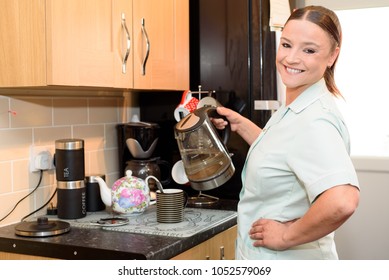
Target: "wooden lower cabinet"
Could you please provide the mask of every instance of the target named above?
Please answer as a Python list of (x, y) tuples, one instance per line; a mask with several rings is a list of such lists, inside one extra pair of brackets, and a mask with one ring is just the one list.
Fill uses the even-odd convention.
[(30, 255), (20, 254), (4, 252), (0, 252), (0, 260), (56, 260), (53, 258), (45, 257)]
[(237, 226), (234, 226), (220, 233), (198, 245), (172, 258), (172, 260), (224, 260), (231, 260), (235, 259), (235, 242), (237, 235)]

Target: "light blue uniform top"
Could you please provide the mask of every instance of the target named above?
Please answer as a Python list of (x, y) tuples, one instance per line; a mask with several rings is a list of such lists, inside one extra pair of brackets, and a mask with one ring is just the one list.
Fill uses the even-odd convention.
[(238, 234), (236, 252), (236, 259), (334, 259), (338, 258), (332, 233), (316, 241), (294, 247), (284, 251), (274, 251), (259, 247), (254, 247), (248, 233), (253, 222), (260, 218), (273, 219), (282, 222), (289, 221), (303, 216), (317, 196), (326, 190), (337, 185), (350, 184), (358, 187), (358, 179), (353, 165), (349, 155), (350, 147), (348, 130), (331, 94), (327, 89), (323, 78), (299, 95), (288, 107), (282, 106), (275, 112), (249, 150), (242, 173), (243, 186), (238, 207)]

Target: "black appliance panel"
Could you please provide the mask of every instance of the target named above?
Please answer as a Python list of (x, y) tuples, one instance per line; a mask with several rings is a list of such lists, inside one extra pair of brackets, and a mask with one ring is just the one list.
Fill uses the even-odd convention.
[[(254, 100), (277, 100), (276, 85), (275, 48), (275, 38), (268, 25), (270, 12), (269, 0), (190, 0), (190, 90), (197, 91), (200, 84), (203, 90), (215, 90), (213, 96), (224, 106), (231, 108), (249, 118), (263, 128), (270, 116), (270, 112), (254, 110)], [(140, 93), (141, 120), (155, 122), (161, 125), (161, 138), (156, 151), (164, 159), (170, 161), (174, 164), (180, 157), (174, 134), (174, 126), (176, 122), (173, 114), (174, 110), (181, 99), (182, 92), (162, 93)], [(232, 158), (236, 171), (233, 177), (224, 185), (205, 193), (222, 198), (233, 199), (238, 199), (241, 188), (241, 173), (249, 146), (237, 134), (232, 133), (227, 145), (229, 152), (233, 153)]]

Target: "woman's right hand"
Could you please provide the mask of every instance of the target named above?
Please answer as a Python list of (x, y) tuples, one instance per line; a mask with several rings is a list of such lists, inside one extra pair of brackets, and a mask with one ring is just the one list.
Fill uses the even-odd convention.
[(224, 129), (229, 122), (232, 131), (237, 132), (250, 146), (258, 136), (262, 130), (254, 123), (250, 120), (244, 117), (237, 112), (225, 107), (217, 107), (216, 109), (218, 114), (226, 118), (225, 119), (221, 118), (212, 118), (212, 122), (217, 129)]
[(239, 122), (239, 118), (243, 116), (234, 111), (225, 107), (217, 107), (216, 109), (218, 114), (225, 117), (228, 120), (226, 120), (222, 118), (212, 118), (213, 123), (217, 129), (225, 129), (229, 121), (231, 127), (231, 131), (235, 131), (237, 130), (237, 126)]

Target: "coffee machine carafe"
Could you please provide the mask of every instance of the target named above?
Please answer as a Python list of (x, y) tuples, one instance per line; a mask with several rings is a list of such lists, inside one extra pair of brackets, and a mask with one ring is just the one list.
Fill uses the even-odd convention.
[[(148, 176), (152, 175), (159, 179), (163, 185), (169, 184), (171, 180), (170, 175), (170, 171), (166, 173), (169, 174), (169, 178), (161, 178), (161, 172), (160, 167), (165, 167), (169, 168), (171, 166), (167, 162), (154, 155), (154, 152), (159, 138), (160, 126), (156, 123), (136, 121), (117, 125), (118, 132), (119, 158), (119, 164), (121, 175), (124, 176), (125, 170), (131, 170), (133, 176), (144, 179)], [(151, 191), (156, 191), (156, 185), (150, 179), (150, 184), (149, 186)]]

